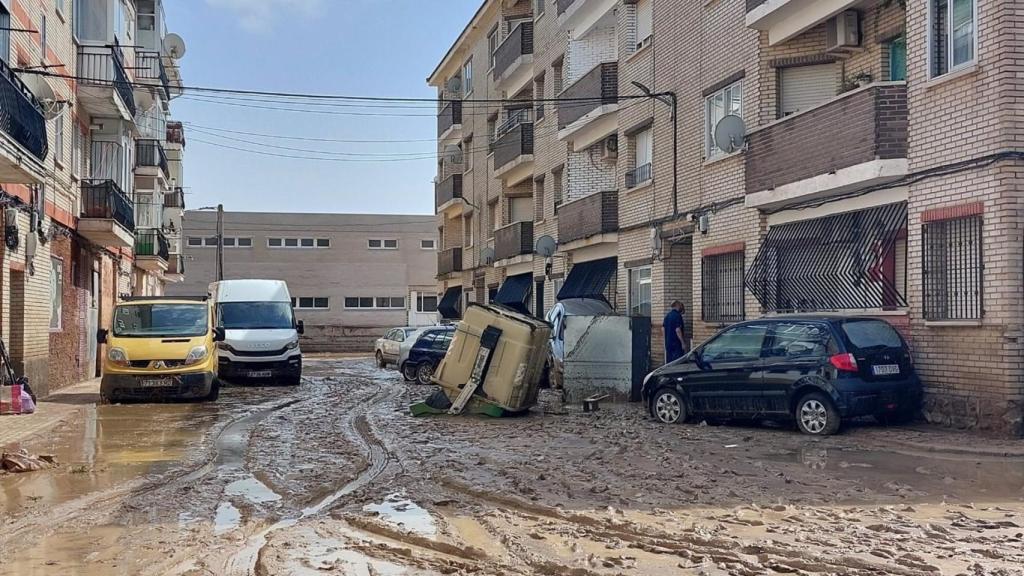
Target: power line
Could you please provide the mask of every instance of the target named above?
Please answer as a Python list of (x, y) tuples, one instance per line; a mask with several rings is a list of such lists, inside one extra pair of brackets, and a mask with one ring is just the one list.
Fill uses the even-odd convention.
[(398, 139), (393, 140), (387, 139), (369, 139), (365, 140), (357, 139), (337, 139), (313, 137), (306, 137), (275, 134), (271, 134), (241, 131), (201, 125), (185, 121), (184, 125), (191, 128), (195, 128), (217, 132), (289, 140), (317, 142), (342, 143), (356, 143), (360, 144), (373, 143), (416, 143), (437, 142), (437, 138), (404, 140)]
[(334, 155), (348, 157), (392, 158), (403, 157), (415, 157), (435, 154), (435, 151), (398, 153), (394, 152), (364, 153), (344, 152), (317, 150), (276, 145), (267, 143), (253, 141), (221, 134), (193, 127), (192, 131), (209, 136), (252, 145), (264, 146), (270, 148), (291, 151), (304, 152), (327, 155)]
[(320, 161), (335, 162), (349, 162), (353, 163), (366, 162), (387, 162), (412, 161), (433, 160), (436, 155), (432, 155), (415, 158), (384, 158), (368, 159), (346, 158), (333, 158), (327, 157), (305, 156), (282, 154), (244, 148), (221, 143), (212, 142), (196, 138), (189, 138), (192, 141), (216, 147), (266, 156), (282, 158)]

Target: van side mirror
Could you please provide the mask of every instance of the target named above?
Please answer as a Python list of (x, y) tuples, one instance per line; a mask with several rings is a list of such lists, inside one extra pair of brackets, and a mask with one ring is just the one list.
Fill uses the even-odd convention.
[(217, 327), (213, 329), (213, 338), (214, 342), (224, 342), (226, 339), (226, 332), (225, 328), (221, 327)]
[(96, 335), (97, 343), (102, 344), (106, 344), (108, 339), (108, 330), (104, 329), (98, 329)]
[(304, 322), (305, 321), (299, 320), (296, 325), (296, 330), (297, 334), (302, 335), (305, 333)]

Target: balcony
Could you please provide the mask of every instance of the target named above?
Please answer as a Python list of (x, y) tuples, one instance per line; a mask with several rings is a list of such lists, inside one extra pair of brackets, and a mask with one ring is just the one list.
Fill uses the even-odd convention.
[(461, 140), (462, 133), (462, 101), (447, 101), (438, 116), (438, 139), (442, 142), (456, 142)]
[(183, 125), (180, 121), (167, 122), (166, 137), (167, 144), (175, 144), (184, 147), (186, 143)]
[(586, 149), (605, 137), (617, 131), (618, 89), (618, 64), (613, 62), (599, 64), (563, 91), (559, 96), (560, 101), (557, 105), (559, 124), (559, 138), (563, 140), (570, 139), (574, 142), (574, 150), (579, 151)]
[(817, 107), (802, 111), (751, 131), (748, 137), (748, 149), (745, 155), (747, 207), (770, 208), (784, 205), (789, 202), (823, 198), (897, 180), (908, 174), (907, 153), (907, 86), (899, 81), (874, 84), (845, 93)]
[(155, 170), (145, 170), (152, 168), (158, 168), (165, 179), (169, 178), (169, 170), (166, 152), (161, 141), (153, 139), (141, 139), (136, 141), (136, 167), (142, 169), (141, 173), (148, 175), (156, 175)]
[(450, 209), (461, 207), (463, 195), (463, 176), (460, 174), (453, 174), (435, 185), (435, 205), (438, 213), (447, 213)]
[(138, 268), (149, 271), (167, 272), (169, 265), (169, 243), (163, 232), (158, 229), (139, 229), (135, 235), (135, 261)]
[(82, 209), (77, 231), (89, 241), (99, 246), (117, 248), (129, 248), (133, 246), (134, 240), (133, 234), (135, 230), (134, 207), (133, 203), (113, 180), (84, 180), (81, 186), (82, 194)]
[(123, 54), (119, 45), (115, 46), (79, 45), (77, 75), (83, 79), (79, 82), (78, 99), (79, 104), (94, 117), (98, 116), (119, 117), (127, 121), (133, 121), (137, 111), (132, 85), (125, 71)]
[(614, 24), (615, 15), (614, 10), (619, 0), (557, 0), (557, 16), (559, 27), (564, 30), (572, 30), (574, 39), (581, 38), (600, 25)]
[(859, 3), (859, 0), (746, 0), (746, 25), (751, 28), (768, 32), (769, 45), (777, 45), (798, 35)]
[(627, 172), (625, 176), (626, 189), (631, 189), (639, 187), (653, 181), (653, 166), (651, 163), (647, 163)]
[(136, 53), (136, 76), (138, 79), (145, 80), (152, 84), (157, 84), (161, 87), (166, 99), (170, 101), (170, 83), (162, 57), (159, 52), (143, 52), (141, 51)]
[(184, 193), (182, 187), (176, 187), (173, 191), (165, 193), (163, 205), (165, 209), (174, 209), (183, 210), (185, 207)]
[(495, 230), (495, 263), (524, 255), (532, 255), (534, 249), (533, 222), (527, 221), (520, 221)]
[[(503, 179), (509, 185), (514, 185), (532, 176), (534, 145), (534, 124), (530, 121), (523, 121), (519, 119), (514, 119), (498, 131), (499, 137), (493, 142), (493, 160), (495, 176)], [(530, 112), (527, 108), (524, 112)]]
[(447, 275), (454, 272), (461, 272), (463, 269), (463, 250), (460, 246), (439, 252), (438, 257), (437, 272), (439, 277)]
[(495, 64), (493, 70), (493, 76), (495, 87), (499, 92), (503, 91), (510, 95), (516, 94), (528, 85), (532, 80), (532, 73), (534, 29), (532, 22), (521, 22), (511, 31), (509, 35), (496, 50), (494, 54)]
[(0, 60), (0, 131), (3, 139), (13, 145), (0, 147), (0, 181), (11, 183), (40, 183), (45, 177), (45, 170), (42, 162), (48, 153), (48, 145), (46, 123), (37, 101), (31, 92), (16, 74), (4, 62)]
[(168, 262), (167, 270), (164, 273), (164, 277), (165, 281), (173, 283), (179, 283), (184, 281), (185, 277), (185, 258), (183, 254), (172, 253)]
[(618, 191), (603, 191), (563, 204), (557, 208), (558, 222), (558, 237), (560, 244), (565, 245), (574, 242), (617, 232), (618, 228)]

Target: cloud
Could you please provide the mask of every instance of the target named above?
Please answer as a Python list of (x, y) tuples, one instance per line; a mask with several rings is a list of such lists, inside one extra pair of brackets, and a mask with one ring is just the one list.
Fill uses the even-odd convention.
[(239, 17), (239, 24), (242, 28), (251, 32), (263, 32), (269, 30), (279, 23), (288, 24), (294, 16), (311, 17), (321, 12), (325, 0), (206, 0), (210, 5), (231, 11)]

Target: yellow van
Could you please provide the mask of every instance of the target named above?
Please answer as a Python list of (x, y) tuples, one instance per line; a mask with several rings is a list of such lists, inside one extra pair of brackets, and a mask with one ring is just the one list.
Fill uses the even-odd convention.
[(108, 345), (102, 369), (101, 398), (105, 401), (140, 400), (164, 398), (214, 400), (219, 396), (216, 345), (224, 339), (224, 330), (213, 325), (212, 305), (208, 298), (135, 297), (127, 299), (115, 307), (111, 330), (101, 330), (98, 335), (99, 343)]

